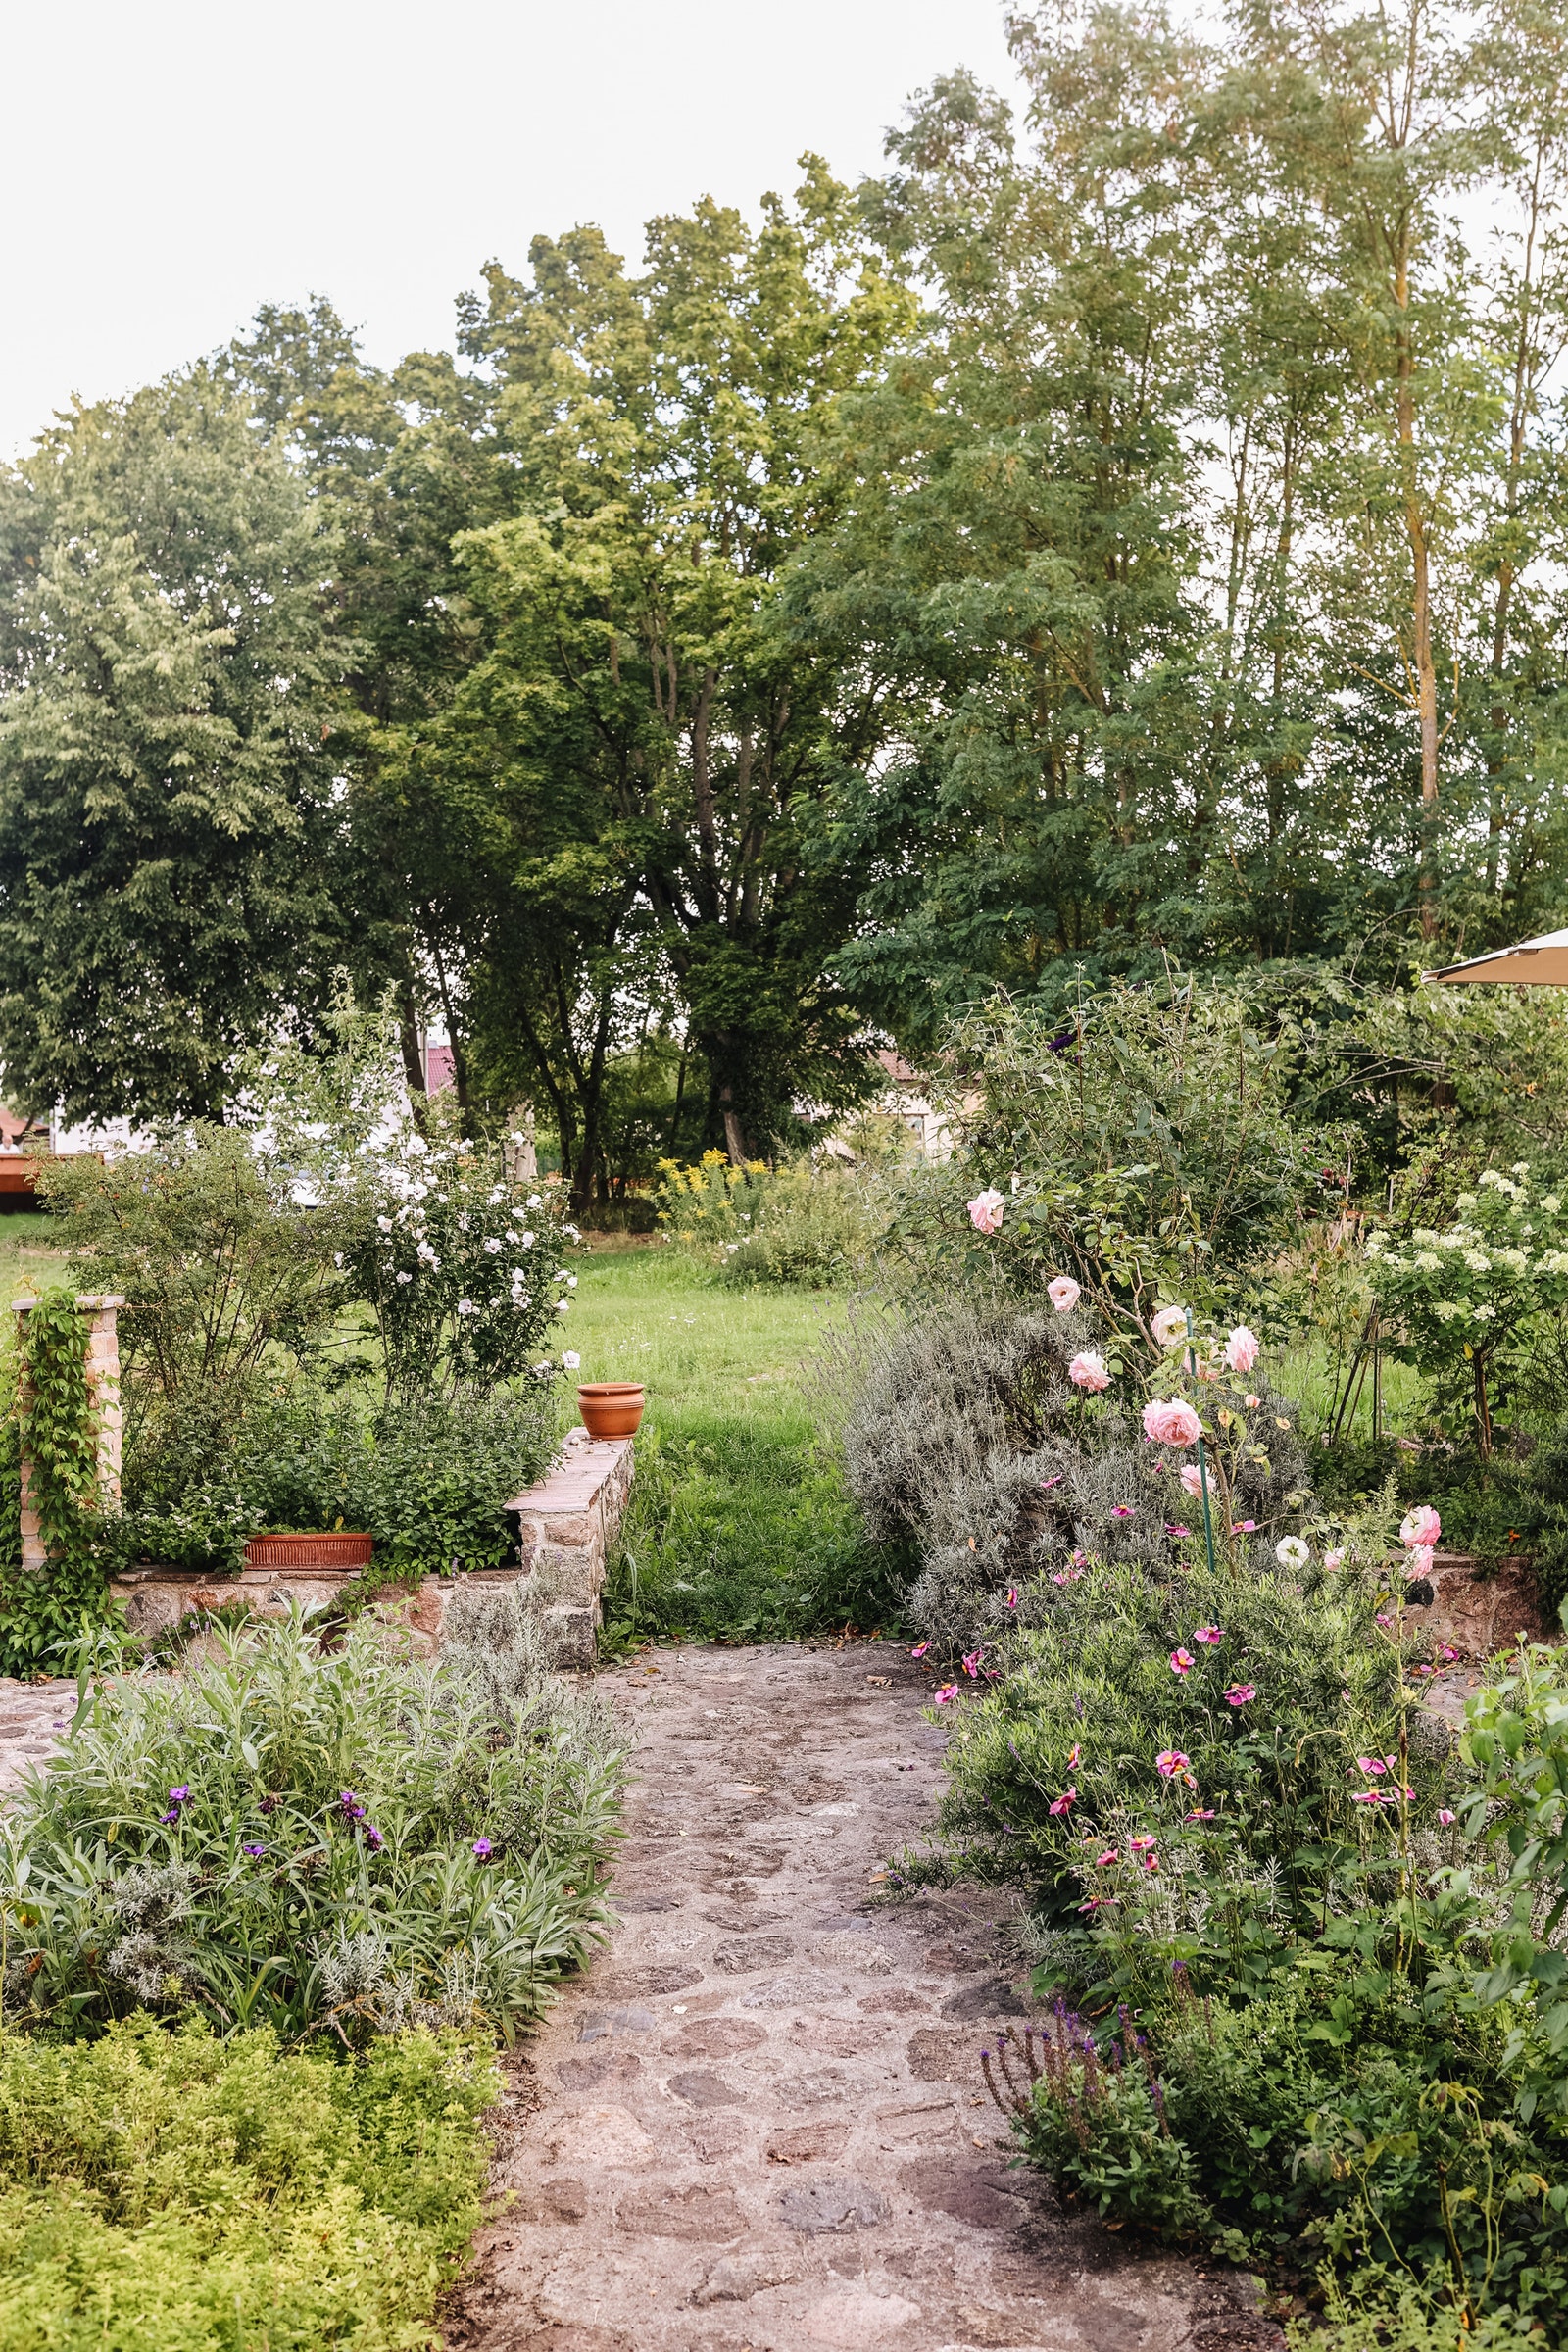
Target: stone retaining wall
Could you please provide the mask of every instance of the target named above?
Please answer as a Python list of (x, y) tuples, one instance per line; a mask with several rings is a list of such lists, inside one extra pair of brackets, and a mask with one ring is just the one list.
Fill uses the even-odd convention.
[(1449, 1645), (1466, 1658), (1483, 1658), (1511, 1647), (1520, 1633), (1533, 1640), (1562, 1640), (1561, 1628), (1545, 1624), (1529, 1561), (1506, 1558), (1489, 1573), (1473, 1555), (1438, 1552), (1430, 1580), (1435, 1594), (1430, 1604), (1406, 1606), (1406, 1623), (1410, 1632)]
[[(556, 1463), (546, 1477), (503, 1506), (518, 1523), (518, 1554), (515, 1564), (452, 1578), (426, 1578), (407, 1600), (381, 1603), (378, 1614), (408, 1628), (417, 1653), (428, 1655), (438, 1646), (447, 1600), (462, 1583), (522, 1584), (545, 1628), (550, 1654), (558, 1666), (592, 1666), (606, 1564), (624, 1513), (634, 1470), (633, 1440), (594, 1441), (580, 1428), (569, 1432)], [(357, 1572), (299, 1569), (243, 1569), (238, 1575), (211, 1574), (148, 1564), (113, 1581), (111, 1591), (124, 1603), (131, 1630), (149, 1636), (194, 1612), (212, 1611), (237, 1599), (259, 1616), (282, 1617), (294, 1605), (311, 1612), (328, 1608)]]

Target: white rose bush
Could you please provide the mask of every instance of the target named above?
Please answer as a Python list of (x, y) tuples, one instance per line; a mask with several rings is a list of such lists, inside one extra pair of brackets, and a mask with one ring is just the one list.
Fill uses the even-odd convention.
[(1384, 1347), (1396, 1358), (1416, 1365), (1450, 1395), (1467, 1393), (1483, 1459), (1492, 1453), (1494, 1410), (1510, 1356), (1535, 1321), (1568, 1303), (1568, 1210), (1559, 1193), (1532, 1191), (1528, 1166), (1519, 1162), (1509, 1173), (1485, 1170), (1474, 1191), (1458, 1195), (1456, 1220), (1440, 1229), (1415, 1228), (1404, 1241), (1374, 1229), (1366, 1243), (1367, 1268), (1380, 1312)]
[(355, 1176), (342, 1266), (353, 1293), (371, 1306), (380, 1328), (389, 1393), (492, 1389), (524, 1374), (547, 1380), (557, 1375), (577, 1281), (563, 1252), (580, 1234), (564, 1220), (561, 1189), (509, 1179), (498, 1148), (454, 1137), (428, 1139), (411, 1130), (362, 1157)]

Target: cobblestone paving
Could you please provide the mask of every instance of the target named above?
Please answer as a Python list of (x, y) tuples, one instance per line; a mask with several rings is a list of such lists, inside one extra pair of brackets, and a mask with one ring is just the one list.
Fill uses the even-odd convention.
[(613, 1892), (622, 1921), (611, 1944), (513, 2070), (494, 2180), (513, 2200), (487, 2230), (445, 2335), (452, 2352), (808, 2352), (819, 2346), (888, 2346), (891, 2352), (1262, 2352), (1283, 2339), (1253, 2309), (1250, 2281), (1133, 2245), (1092, 2220), (1063, 2214), (1043, 2181), (1008, 2169), (1009, 2140), (983, 2089), (977, 2055), (1000, 2022), (1025, 2015), (1004, 1935), (1005, 1899), (930, 1893), (891, 1902), (876, 1873), (935, 1812), (943, 1737), (920, 1713), (930, 1687), (897, 1650), (858, 1646), (684, 1650), (605, 1677), (635, 1740), (637, 1773)]
[(71, 1721), (76, 1705), (76, 1687), (74, 1679), (58, 1679), (40, 1684), (20, 1682), (8, 1677), (0, 1677), (0, 1801), (20, 1788), (28, 1767), (41, 1761)]

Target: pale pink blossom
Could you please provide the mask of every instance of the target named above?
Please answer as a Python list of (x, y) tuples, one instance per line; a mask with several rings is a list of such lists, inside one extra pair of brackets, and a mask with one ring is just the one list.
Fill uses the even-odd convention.
[(1235, 1372), (1246, 1373), (1253, 1367), (1261, 1350), (1257, 1336), (1245, 1326), (1238, 1326), (1229, 1334), (1224, 1352), (1226, 1364)]
[(1255, 1394), (1248, 1393), (1244, 1400), (1247, 1409), (1251, 1410), (1257, 1409), (1260, 1403), (1260, 1397)]
[(1179, 1305), (1160, 1309), (1152, 1318), (1151, 1329), (1157, 1344), (1166, 1348), (1174, 1348), (1185, 1342), (1187, 1335), (1187, 1310)]
[(1006, 1198), (993, 1187), (968, 1201), (967, 1206), (969, 1217), (974, 1228), (983, 1235), (992, 1235), (1002, 1226)]
[(1324, 1568), (1332, 1573), (1343, 1567), (1347, 1556), (1346, 1548), (1342, 1546), (1329, 1549), (1324, 1553)]
[(1062, 1314), (1070, 1312), (1076, 1305), (1081, 1295), (1081, 1286), (1071, 1278), (1063, 1275), (1055, 1278), (1047, 1286), (1047, 1294), (1057, 1313)]
[(1434, 1547), (1429, 1544), (1416, 1544), (1409, 1548), (1406, 1570), (1407, 1579), (1416, 1580), (1431, 1576), (1435, 1557)]
[(1185, 1493), (1193, 1498), (1198, 1498), (1201, 1495), (1203, 1483), (1201, 1469), (1196, 1464), (1187, 1464), (1182, 1466), (1180, 1473), (1180, 1482)]
[(1441, 1825), (1445, 1827), (1452, 1826), (1456, 1817), (1452, 1810), (1445, 1807), (1439, 1810), (1438, 1818)]
[(1195, 1409), (1181, 1398), (1162, 1399), (1154, 1396), (1144, 1408), (1142, 1418), (1146, 1437), (1152, 1442), (1183, 1446), (1194, 1444), (1201, 1435), (1201, 1423)]
[(1082, 1351), (1073, 1358), (1067, 1368), (1067, 1376), (1072, 1383), (1089, 1392), (1099, 1393), (1109, 1387), (1111, 1377), (1101, 1355), (1094, 1351)]
[(1401, 1523), (1399, 1534), (1401, 1543), (1408, 1547), (1419, 1546), (1435, 1546), (1441, 1535), (1441, 1522), (1438, 1511), (1430, 1504), (1412, 1507)]

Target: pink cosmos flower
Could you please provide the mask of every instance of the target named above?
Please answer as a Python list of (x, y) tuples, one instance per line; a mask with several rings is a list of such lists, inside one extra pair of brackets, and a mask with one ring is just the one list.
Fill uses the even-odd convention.
[(1115, 1847), (1104, 1851), (1096, 1856), (1096, 1867), (1106, 1867), (1116, 1864), (1119, 1860), (1119, 1851)]
[(1250, 1371), (1255, 1363), (1260, 1352), (1260, 1342), (1247, 1326), (1238, 1326), (1230, 1333), (1224, 1351), (1225, 1361), (1234, 1372), (1243, 1373)]
[(1213, 1625), (1205, 1625), (1197, 1629), (1193, 1638), (1198, 1643), (1205, 1645), (1217, 1645), (1223, 1641), (1224, 1635), (1223, 1629)]
[(1415, 1581), (1431, 1575), (1435, 1556), (1434, 1546), (1428, 1544), (1418, 1544), (1410, 1546), (1405, 1573), (1408, 1580)]
[(1363, 1776), (1372, 1777), (1381, 1776), (1387, 1769), (1383, 1761), (1377, 1758), (1361, 1756), (1356, 1759), (1357, 1767)]
[(1156, 1873), (1159, 1867), (1157, 1854), (1152, 1850), (1140, 1857), (1142, 1865), (1149, 1873)]
[(1118, 1503), (1111, 1506), (1111, 1517), (1120, 1520), (1129, 1518), (1135, 1515), (1135, 1506), (1122, 1503)]
[(1184, 1523), (1164, 1522), (1164, 1531), (1168, 1538), (1189, 1538), (1193, 1532)]
[(1016, 1610), (1018, 1603), (1017, 1588), (1009, 1588), (1006, 1596), (1006, 1605), (1009, 1610)]
[(1401, 1543), (1408, 1547), (1419, 1546), (1435, 1546), (1441, 1535), (1441, 1521), (1438, 1511), (1432, 1506), (1428, 1504), (1413, 1507), (1406, 1515), (1401, 1524), (1399, 1534)]
[(1235, 1709), (1250, 1703), (1256, 1696), (1256, 1688), (1250, 1684), (1238, 1684), (1228, 1689), (1224, 1693), (1225, 1700)]
[(1233, 1523), (1231, 1531), (1233, 1536), (1244, 1533), (1250, 1534), (1256, 1531), (1256, 1521), (1251, 1519), (1246, 1519)]
[(1167, 1780), (1192, 1780), (1191, 1759), (1184, 1751), (1169, 1749), (1159, 1753), (1155, 1758), (1156, 1768), (1161, 1777)]
[(1343, 1567), (1347, 1554), (1344, 1546), (1328, 1549), (1324, 1555), (1324, 1568), (1332, 1573)]
[(1195, 1808), (1187, 1813), (1184, 1817), (1184, 1822), (1191, 1824), (1211, 1820), (1216, 1817), (1215, 1808)]
[(1171, 1671), (1179, 1677), (1184, 1677), (1189, 1673), (1196, 1662), (1192, 1654), (1184, 1647), (1179, 1646), (1170, 1653), (1169, 1664)]
[(1387, 1613), (1377, 1612), (1374, 1620), (1380, 1628), (1386, 1631), (1392, 1630), (1394, 1621)]
[(1070, 1786), (1067, 1789), (1050, 1804), (1048, 1811), (1053, 1816), (1062, 1816), (1068, 1813), (1076, 1798), (1077, 1791), (1075, 1787)]
[(1067, 1376), (1072, 1383), (1089, 1392), (1099, 1393), (1109, 1387), (1111, 1377), (1101, 1355), (1094, 1351), (1082, 1351), (1072, 1359), (1067, 1368)]
[(1160, 1309), (1152, 1319), (1151, 1327), (1153, 1338), (1160, 1347), (1170, 1348), (1185, 1341), (1187, 1334), (1187, 1310), (1179, 1305)]
[(1382, 1791), (1372, 1788), (1351, 1792), (1351, 1802), (1363, 1805), (1375, 1805), (1382, 1802)]
[(1104, 1899), (1097, 1895), (1089, 1898), (1079, 1904), (1076, 1908), (1080, 1914), (1092, 1914), (1101, 1907)]
[(1047, 1286), (1047, 1294), (1058, 1315), (1070, 1312), (1076, 1305), (1081, 1296), (1081, 1286), (1071, 1278), (1063, 1275), (1055, 1278)]
[(1202, 1490), (1202, 1474), (1198, 1464), (1186, 1464), (1180, 1470), (1180, 1481), (1184, 1492), (1193, 1498), (1200, 1497)]
[(914, 1646), (909, 1652), (911, 1659), (918, 1660), (926, 1655), (931, 1645), (929, 1640)]
[(959, 1695), (959, 1686), (956, 1683), (951, 1683), (938, 1689), (934, 1694), (935, 1702), (940, 1705), (948, 1704)]
[(1146, 1437), (1152, 1442), (1183, 1447), (1196, 1442), (1201, 1436), (1201, 1422), (1193, 1407), (1181, 1398), (1162, 1399), (1155, 1396), (1143, 1408), (1142, 1421)]
[(1130, 1850), (1139, 1853), (1153, 1850), (1156, 1844), (1156, 1837), (1152, 1834), (1138, 1834), (1131, 1837), (1128, 1841)]
[(970, 1679), (977, 1679), (983, 1651), (977, 1651), (965, 1654), (962, 1660), (963, 1669)]
[(1442, 1644), (1439, 1653), (1440, 1660), (1445, 1664), (1456, 1662), (1459, 1654), (1455, 1648), (1447, 1644)]
[(1006, 1198), (994, 1188), (987, 1190), (968, 1201), (967, 1208), (972, 1225), (980, 1234), (989, 1236), (998, 1231), (1002, 1225)]
[(1076, 1566), (1072, 1566), (1054, 1573), (1052, 1580), (1054, 1585), (1061, 1587), (1071, 1582), (1080, 1580), (1085, 1572), (1083, 1568)]
[(1440, 1808), (1438, 1817), (1441, 1825), (1445, 1827), (1452, 1826), (1456, 1818), (1455, 1814), (1449, 1808)]
[(1072, 1747), (1067, 1760), (1069, 1769), (1075, 1767), (1079, 1761), (1081, 1750), (1080, 1743), (1075, 1742)]
[(1090, 1564), (1088, 1554), (1080, 1548), (1076, 1548), (1069, 1554), (1072, 1565), (1080, 1570), (1086, 1569)]

